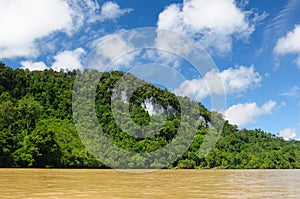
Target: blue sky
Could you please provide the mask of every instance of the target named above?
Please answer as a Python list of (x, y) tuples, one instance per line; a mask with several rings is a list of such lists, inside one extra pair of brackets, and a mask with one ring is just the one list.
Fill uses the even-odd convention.
[[(260, 128), (269, 132), (280, 135), (287, 139), (300, 139), (300, 17), (297, 12), (300, 8), (300, 1), (296, 0), (277, 1), (265, 0), (175, 0), (154, 1), (120, 0), (111, 1), (89, 0), (14, 0), (0, 0), (0, 23), (2, 30), (0, 34), (0, 60), (14, 68), (27, 68), (31, 70), (40, 70), (52, 67), (54, 70), (67, 69), (71, 70), (84, 67), (83, 61), (95, 47), (99, 41), (103, 41), (108, 35), (138, 28), (149, 27), (159, 28), (174, 31), (192, 38), (206, 50), (220, 71), (211, 71), (199, 77), (187, 72), (188, 64), (182, 60), (163, 63), (172, 67), (187, 75), (185, 82), (173, 91), (180, 95), (187, 95), (185, 85), (195, 88), (194, 93), (203, 103), (209, 107), (209, 93), (201, 88), (204, 82), (212, 82), (215, 75), (221, 77), (224, 85), (227, 104), (226, 109), (220, 110), (231, 123), (238, 124), (240, 128)], [(131, 53), (121, 60), (121, 64), (129, 65), (135, 63), (143, 64), (142, 58), (137, 62), (137, 54)], [(109, 53), (113, 53), (120, 48), (126, 48), (131, 45), (123, 41), (116, 41), (114, 47), (110, 49)], [(148, 57), (148, 61), (158, 59), (160, 55), (144, 52)], [(217, 88), (213, 88), (217, 94)]]

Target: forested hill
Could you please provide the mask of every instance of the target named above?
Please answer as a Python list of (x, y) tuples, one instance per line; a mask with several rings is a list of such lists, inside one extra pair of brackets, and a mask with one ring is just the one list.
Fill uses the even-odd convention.
[[(81, 168), (85, 167), (94, 168), (108, 168), (102, 163), (89, 153), (81, 141), (75, 127), (72, 109), (72, 98), (74, 82), (78, 71), (56, 72), (50, 69), (43, 71), (31, 71), (20, 69), (13, 69), (0, 62), (0, 167), (38, 167)], [(187, 108), (195, 104), (187, 98), (178, 98), (173, 94), (138, 79), (131, 75), (116, 70), (109, 73), (102, 73), (95, 96), (95, 107), (99, 125), (103, 131), (115, 145), (124, 150), (142, 154), (160, 150), (173, 140), (180, 128), (184, 128), (187, 133), (191, 130), (189, 118), (182, 120), (182, 108)], [(300, 168), (300, 143), (296, 141), (285, 141), (281, 138), (258, 129), (252, 130), (240, 129), (223, 120), (220, 115), (209, 111), (202, 104), (197, 104), (198, 110), (201, 114), (200, 121), (193, 135), (193, 141), (183, 155), (166, 167), (171, 168), (276, 168)], [(222, 129), (221, 135), (214, 148), (207, 154), (203, 156), (199, 155), (203, 152), (202, 144), (213, 129)], [(115, 96), (114, 91), (117, 81), (126, 75), (128, 81), (136, 85), (137, 89), (130, 96), (121, 91), (119, 96)], [(168, 161), (168, 158), (149, 164), (147, 159), (141, 156), (139, 161), (123, 162), (121, 157), (119, 164), (126, 168), (142, 168), (146, 164), (150, 168), (159, 168), (163, 161)], [(154, 125), (153, 132), (148, 131), (149, 135), (143, 135), (138, 129), (134, 129), (129, 121), (123, 119), (116, 121), (118, 116), (122, 118), (128, 118), (136, 124), (146, 128), (149, 124)], [(216, 115), (218, 122), (211, 121), (211, 115)], [(129, 108), (129, 113), (124, 113), (119, 110)], [(182, 107), (178, 100), (183, 100), (186, 107)], [(112, 104), (119, 109), (112, 112)], [(131, 136), (132, 132), (141, 136)], [(116, 158), (113, 154), (109, 154), (112, 158)], [(99, 73), (95, 71), (86, 73)], [(160, 123), (163, 118), (164, 124)], [(148, 137), (143, 139), (142, 135)]]

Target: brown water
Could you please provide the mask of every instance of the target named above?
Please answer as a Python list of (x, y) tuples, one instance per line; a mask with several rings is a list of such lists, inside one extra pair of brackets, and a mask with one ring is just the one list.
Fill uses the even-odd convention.
[(0, 169), (0, 198), (57, 198), (117, 198), (211, 198), (300, 198), (300, 170), (161, 170), (152, 172), (140, 173), (136, 173), (112, 170), (79, 170), (35, 169)]

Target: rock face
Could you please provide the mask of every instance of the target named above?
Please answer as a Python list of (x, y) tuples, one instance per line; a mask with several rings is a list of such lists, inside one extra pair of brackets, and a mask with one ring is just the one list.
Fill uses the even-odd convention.
[(166, 113), (166, 110), (160, 105), (156, 103), (156, 99), (152, 97), (151, 98), (145, 99), (141, 105), (148, 113), (150, 115), (162, 115)]
[(124, 90), (122, 91), (121, 92), (121, 99), (124, 103), (128, 103), (128, 98), (125, 90)]
[[(164, 107), (157, 103), (157, 99), (154, 97), (149, 97), (151, 98), (146, 98), (140, 105), (147, 111), (150, 116), (155, 115), (161, 115), (168, 114), (168, 115), (171, 113), (175, 115), (179, 113), (178, 112), (175, 108), (170, 105), (169, 104), (166, 110)], [(118, 99), (122, 101), (123, 101), (124, 104), (129, 104), (129, 101), (127, 92), (129, 91), (125, 90), (122, 90), (118, 95), (115, 89), (112, 89), (113, 92), (112, 99)]]

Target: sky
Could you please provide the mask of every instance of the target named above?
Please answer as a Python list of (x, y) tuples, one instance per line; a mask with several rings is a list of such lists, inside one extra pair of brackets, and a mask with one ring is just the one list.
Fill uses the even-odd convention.
[[(300, 138), (300, 16), (297, 12), (300, 8), (300, 0), (275, 1), (271, 0), (160, 0), (118, 0), (112, 1), (90, 0), (0, 0), (0, 61), (14, 68), (27, 68), (31, 70), (42, 70), (50, 68), (58, 71), (62, 69), (66, 70), (81, 69), (85, 67), (85, 59), (97, 48), (100, 56), (111, 59), (123, 52), (129, 52), (113, 63), (127, 68), (138, 64), (140, 69), (133, 69), (138, 75), (141, 67), (148, 70), (155, 68), (151, 62), (172, 68), (185, 77), (176, 87), (169, 89), (179, 95), (196, 96), (197, 100), (210, 107), (210, 96), (222, 94), (226, 96), (226, 107), (219, 110), (230, 123), (236, 124), (241, 128), (247, 128), (251, 129), (260, 128), (266, 131), (283, 137), (287, 140)], [(192, 39), (194, 43), (188, 46), (189, 42), (183, 42), (177, 38), (172, 38), (173, 34), (160, 34), (156, 39), (156, 47), (176, 48), (176, 44), (183, 49), (171, 52), (154, 49), (137, 50), (132, 41), (141, 38), (134, 29), (150, 27), (155, 30), (162, 29), (178, 33), (184, 37)], [(177, 55), (190, 52), (195, 44), (200, 45), (214, 63), (216, 68), (199, 75), (191, 69), (191, 63)], [(122, 34), (127, 31), (131, 31), (126, 40), (121, 38), (113, 39), (113, 35)], [(221, 90), (215, 79), (221, 79), (223, 86)], [(103, 48), (97, 44), (109, 41)], [(168, 74), (167, 70), (157, 75)], [(192, 88), (192, 92), (188, 92), (188, 87)], [(120, 66), (115, 68), (122, 70)], [(208, 85), (209, 89), (204, 88)]]

